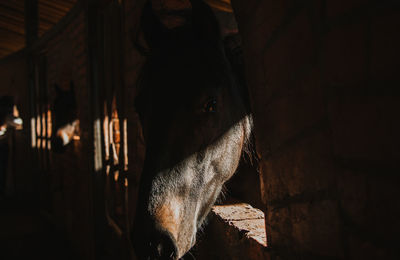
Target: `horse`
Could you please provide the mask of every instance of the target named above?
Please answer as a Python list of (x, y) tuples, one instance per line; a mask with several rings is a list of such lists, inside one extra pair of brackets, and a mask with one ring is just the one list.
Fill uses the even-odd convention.
[(134, 103), (139, 117), (146, 146), (145, 160), (140, 180), (138, 202), (131, 238), (137, 256), (141, 259), (181, 259), (195, 245), (197, 232), (204, 226), (207, 216), (220, 194), (224, 184), (235, 172), (243, 152), (245, 151), (252, 132), (252, 120), (250, 111), (243, 94), (243, 87), (236, 79), (226, 55), (217, 20), (211, 8), (201, 0), (191, 0), (192, 10), (186, 14), (184, 25), (174, 28), (166, 28), (155, 14), (149, 1), (145, 4), (141, 19), (141, 31), (147, 47), (140, 47), (147, 56), (138, 80), (139, 90)]
[(11, 129), (21, 130), (23, 126), (23, 120), (19, 117), (19, 113), (16, 105), (12, 96), (2, 96), (0, 99), (0, 194), (4, 194), (6, 186), (7, 171), (9, 156), (9, 141), (7, 137), (8, 130)]
[(3, 96), (1, 97), (0, 98), (0, 138), (6, 137), (5, 136), (6, 132), (8, 128), (13, 128), (18, 130), (22, 129), (23, 124), (23, 120), (19, 117), (18, 107), (14, 104), (14, 98), (11, 96)]
[(53, 115), (53, 133), (56, 133), (51, 137), (52, 145), (52, 150), (56, 152), (63, 152), (66, 150), (67, 146), (79, 132), (79, 120), (77, 116), (77, 108), (73, 82), (71, 80), (70, 85), (70, 89), (64, 90), (54, 83), (54, 87), (56, 94), (52, 107)]

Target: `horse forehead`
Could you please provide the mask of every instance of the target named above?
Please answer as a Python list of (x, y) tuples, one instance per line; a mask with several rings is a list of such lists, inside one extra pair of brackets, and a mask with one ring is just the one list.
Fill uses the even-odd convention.
[(159, 93), (162, 93), (166, 96), (181, 96), (189, 98), (196, 95), (213, 91), (220, 88), (227, 80), (228, 76), (227, 74), (228, 68), (217, 61), (213, 62), (211, 61), (203, 62), (203, 60), (190, 59), (186, 62), (175, 61), (172, 63), (165, 63), (165, 65), (161, 67), (160, 73), (154, 71), (150, 75), (150, 77), (154, 77), (152, 87), (156, 89)]
[(171, 84), (171, 86), (162, 86), (161, 89), (155, 89), (153, 93), (149, 95), (153, 102), (151, 102), (153, 107), (162, 107), (168, 111), (168, 108), (181, 109), (188, 109), (195, 108), (201, 105), (201, 103), (207, 101), (211, 98), (218, 96), (222, 92), (223, 86), (220, 85), (214, 82), (210, 82), (193, 79), (185, 84)]
[(203, 64), (210, 63), (211, 66), (216, 60), (223, 58), (223, 51), (221, 47), (214, 44), (210, 44), (210, 42), (198, 40), (191, 37), (188, 37), (191, 39), (187, 39), (177, 40), (177, 39), (165, 41), (163, 45), (158, 49), (154, 53), (153, 57), (158, 58), (166, 63), (173, 63), (180, 64), (186, 66), (191, 63), (195, 62), (199, 64)]

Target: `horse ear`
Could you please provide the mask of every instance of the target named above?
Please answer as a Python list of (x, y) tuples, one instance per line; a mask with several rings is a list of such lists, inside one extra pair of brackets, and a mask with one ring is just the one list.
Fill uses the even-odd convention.
[(203, 40), (214, 42), (217, 41), (217, 42), (221, 41), (221, 34), (218, 21), (214, 13), (209, 5), (202, 0), (190, 0), (192, 7), (192, 23), (194, 29)]
[(148, 56), (150, 52), (151, 51), (140, 42), (140, 32), (134, 32), (136, 31), (132, 28), (130, 31), (132, 41), (133, 45), (140, 54), (144, 56)]
[[(162, 23), (159, 19), (154, 12), (152, 8), (151, 2), (152, 1), (148, 0), (144, 6), (142, 13), (141, 20), (141, 29), (146, 43), (150, 49), (156, 48), (162, 44), (162, 40), (165, 36), (168, 30)], [(139, 51), (145, 49), (138, 43), (138, 39), (136, 39), (135, 44)]]

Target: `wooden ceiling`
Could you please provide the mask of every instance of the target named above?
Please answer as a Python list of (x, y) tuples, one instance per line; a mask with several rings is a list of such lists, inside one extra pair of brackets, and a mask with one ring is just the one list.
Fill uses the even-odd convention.
[[(0, 59), (8, 55), (21, 49), (25, 46), (25, 30), (24, 17), (25, 19), (24, 4), (25, 0), (0, 0)], [(39, 36), (43, 35), (48, 30), (51, 28), (73, 7), (77, 0), (38, 0), (39, 24)]]

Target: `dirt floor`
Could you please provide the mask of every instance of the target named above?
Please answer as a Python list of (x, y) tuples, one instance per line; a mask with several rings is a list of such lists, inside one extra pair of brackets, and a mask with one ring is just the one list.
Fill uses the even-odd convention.
[(40, 212), (39, 208), (35, 201), (34, 197), (28, 195), (17, 198), (12, 198), (0, 197), (0, 259), (4, 260), (25, 259), (60, 259), (58, 260), (76, 259), (63, 236), (59, 233), (45, 216), (45, 214)]

